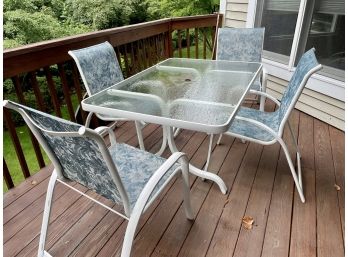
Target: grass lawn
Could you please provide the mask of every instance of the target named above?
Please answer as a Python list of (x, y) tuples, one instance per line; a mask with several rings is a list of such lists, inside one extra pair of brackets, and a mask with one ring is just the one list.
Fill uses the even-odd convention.
[[(8, 131), (4, 131), (3, 136), (3, 155), (6, 162), (15, 186), (24, 180), (24, 176), (21, 169), (15, 150), (14, 146), (11, 139)], [(29, 128), (25, 125), (16, 128), (17, 133), (29, 170), (32, 175), (40, 170), (37, 160), (35, 152), (33, 148), (31, 140), (29, 134)], [(62, 105), (61, 110), (63, 118), (69, 119), (69, 115), (68, 110), (66, 105)], [(77, 94), (72, 94), (71, 99), (75, 110), (78, 105)], [(43, 150), (41, 148), (44, 160), (46, 164), (50, 163), (49, 159)], [(7, 192), (8, 190), (6, 185), (4, 181), (3, 186), (3, 192)]]

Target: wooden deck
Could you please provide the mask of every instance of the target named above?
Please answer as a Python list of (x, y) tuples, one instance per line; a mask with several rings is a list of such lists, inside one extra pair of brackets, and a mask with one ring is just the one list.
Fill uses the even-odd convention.
[[(264, 147), (253, 143), (245, 143), (224, 135), (221, 146), (216, 146), (213, 152), (210, 170), (219, 174), (229, 188), (228, 195), (222, 195), (216, 185), (191, 176), (191, 193), (195, 219), (193, 223), (186, 219), (183, 211), (180, 180), (172, 182), (144, 215), (138, 227), (138, 231), (131, 256), (199, 256), (216, 257), (230, 256), (271, 257), (295, 256), (342, 257), (344, 253), (344, 133), (301, 112), (293, 111), (291, 118), (291, 123), (296, 132), (302, 153), (302, 164), (306, 203), (302, 205), (295, 188), (285, 157), (278, 144)], [(55, 192), (53, 210), (46, 249), (54, 256), (119, 256), (127, 223), (123, 219), (88, 200), (59, 183)], [(4, 198), (4, 256), (36, 256), (46, 189), (51, 169), (46, 168), (6, 194)], [(209, 139), (206, 134), (183, 130), (176, 139), (178, 149), (188, 154), (191, 163), (199, 167), (204, 167)], [(144, 128), (145, 146), (152, 152), (158, 151), (161, 141), (161, 127), (151, 124)], [(133, 123), (127, 122), (115, 130), (118, 140), (133, 145), (138, 144)], [(241, 219), (246, 216), (251, 216), (255, 221), (251, 230), (244, 229)], [(284, 138), (289, 139), (289, 131), (285, 130)], [(91, 196), (94, 192), (86, 191)], [(111, 206), (110, 202), (101, 200)]]

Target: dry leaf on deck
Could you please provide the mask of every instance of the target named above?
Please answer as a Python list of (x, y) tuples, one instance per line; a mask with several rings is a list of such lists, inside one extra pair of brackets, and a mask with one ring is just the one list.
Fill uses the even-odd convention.
[(31, 185), (33, 185), (37, 184), (37, 181), (33, 180), (31, 181)]
[(249, 230), (252, 229), (252, 226), (254, 222), (254, 219), (253, 218), (249, 216), (245, 216), (242, 220), (242, 224), (244, 228)]
[(334, 186), (338, 192), (339, 190), (340, 192), (340, 185), (339, 187), (336, 183)]

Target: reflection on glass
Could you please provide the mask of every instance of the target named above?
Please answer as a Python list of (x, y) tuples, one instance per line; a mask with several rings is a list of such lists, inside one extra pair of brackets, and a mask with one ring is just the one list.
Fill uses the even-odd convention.
[(298, 0), (278, 1), (280, 0), (264, 0), (263, 12), (262, 17), (261, 23), (261, 27), (265, 27), (265, 33), (264, 50), (266, 50), (278, 54), (277, 56), (272, 56), (272, 59), (277, 59), (281, 62), (286, 62), (287, 58), (283, 56), (290, 56), (291, 49), (299, 10), (300, 1)]
[(344, 63), (345, 53), (345, 45), (344, 41), (345, 37), (345, 15), (337, 12), (344, 12), (344, 6), (342, 6), (343, 10), (330, 13), (331, 9), (325, 8), (327, 13), (321, 12), (320, 5), (321, 1), (317, 1), (316, 5), (316, 9), (312, 17), (311, 26), (306, 45), (306, 50), (315, 47), (316, 49), (316, 55), (319, 62), (325, 66), (342, 70), (346, 69)]

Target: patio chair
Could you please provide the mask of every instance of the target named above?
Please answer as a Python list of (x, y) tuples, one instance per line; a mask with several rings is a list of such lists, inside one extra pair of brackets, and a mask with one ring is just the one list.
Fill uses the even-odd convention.
[[(251, 62), (261, 62), (264, 38), (265, 28), (219, 28), (217, 35), (217, 47), (216, 60), (240, 61)], [(250, 88), (257, 91), (266, 92), (267, 72), (263, 67), (262, 74), (262, 82), (258, 76)], [(206, 170), (209, 166), (211, 155), (213, 139), (214, 135), (210, 135), (210, 141), (207, 158), (206, 164), (204, 169)], [(264, 109), (265, 98), (262, 94), (258, 99), (260, 100), (260, 110), (263, 111)], [(245, 100), (257, 100), (252, 98), (248, 98)]]
[[(216, 60), (238, 61), (253, 62), (261, 62), (264, 38), (265, 28), (220, 28), (218, 31), (217, 48)], [(262, 72), (262, 82), (258, 76), (251, 87), (251, 89), (266, 92), (267, 73), (264, 67)], [(263, 95), (260, 99), (260, 110), (264, 110), (264, 98)], [(254, 100), (253, 98), (248, 100)]]
[[(290, 114), (293, 109), (307, 82), (311, 75), (321, 69), (322, 67), (317, 61), (314, 48), (312, 48), (302, 56), (292, 77), (286, 89), (280, 102), (270, 95), (259, 91), (253, 91), (253, 93), (265, 96), (274, 102), (279, 108), (273, 112), (266, 112), (246, 107), (242, 107), (238, 112), (236, 117), (228, 131), (225, 134), (244, 140), (246, 140), (264, 145), (270, 145), (279, 142), (284, 152), (290, 168), (296, 187), (302, 202), (305, 202), (303, 191), (301, 168), (301, 155), (294, 135), (288, 120)], [(292, 142), (296, 149), (297, 167), (298, 171), (297, 174), (288, 149), (288, 148), (282, 138), (284, 128), (287, 123), (292, 137)], [(219, 144), (221, 139), (221, 135), (217, 143)]]
[[(124, 78), (120, 67), (114, 50), (112, 46), (108, 41), (103, 43), (80, 49), (76, 50), (68, 51), (68, 53), (74, 60), (77, 66), (84, 84), (87, 92), (84, 97), (93, 95), (125, 79)], [(143, 123), (135, 120), (135, 123), (138, 139), (140, 149), (144, 150), (144, 146), (142, 132)], [(117, 121), (128, 120), (123, 118), (104, 115), (96, 113), (95, 114), (98, 118), (105, 121)], [(91, 119), (94, 113), (90, 112), (87, 116), (85, 126), (89, 127)]]
[[(85, 127), (50, 115), (10, 101), (5, 101), (4, 106), (20, 113), (35, 136), (38, 140), (52, 162), (54, 167), (48, 186), (41, 231), (38, 254), (39, 257), (50, 256), (44, 249), (49, 221), (54, 188), (57, 181), (76, 191), (129, 221), (124, 238), (121, 257), (129, 257), (136, 229), (140, 216), (150, 205), (172, 178), (180, 172), (183, 180), (184, 207), (188, 219), (193, 219), (189, 193), (188, 161), (185, 154), (179, 152), (173, 153), (168, 160), (125, 144), (116, 143), (115, 135), (109, 127), (100, 127), (94, 130)], [(119, 212), (94, 199), (68, 184), (69, 181), (77, 182), (123, 207), (124, 212)], [(100, 133), (107, 130), (110, 136), (111, 146), (107, 147)]]

